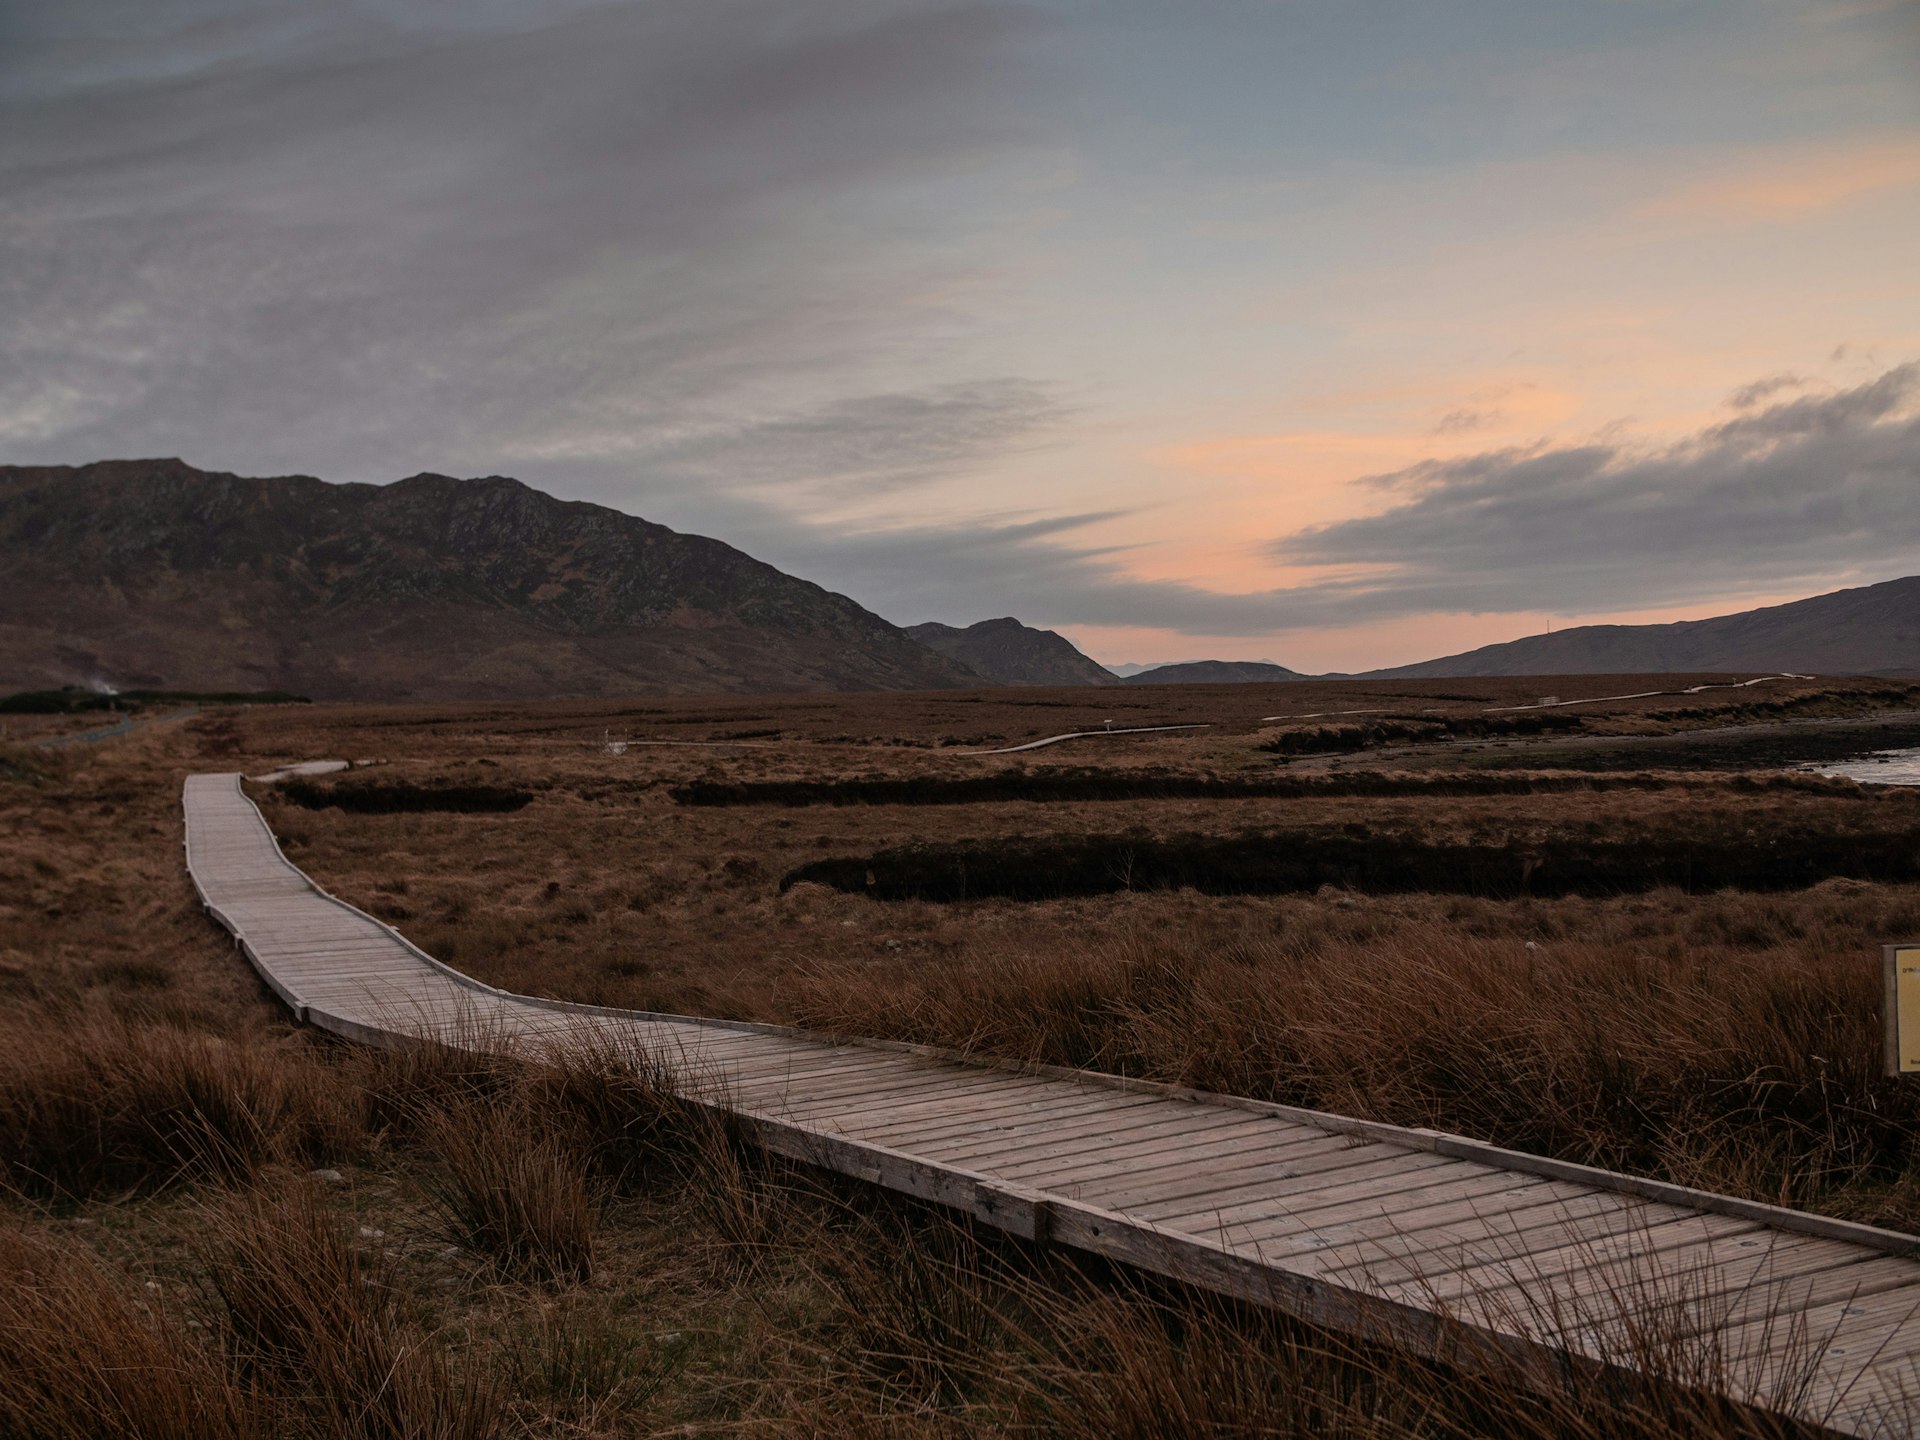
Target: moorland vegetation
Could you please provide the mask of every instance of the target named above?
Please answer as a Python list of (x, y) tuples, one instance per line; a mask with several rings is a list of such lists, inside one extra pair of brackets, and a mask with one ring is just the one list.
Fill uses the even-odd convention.
[[(486, 1052), (354, 1050), (294, 1028), (195, 905), (179, 862), (179, 778), (334, 754), (357, 764), (294, 801), (255, 787), (296, 863), (451, 963), (513, 988), (630, 1006), (734, 1015), (1153, 1077), (1413, 1124), (1905, 1229), (1920, 1228), (1919, 1101), (1879, 1073), (1878, 944), (1920, 931), (1920, 884), (1838, 870), (1804, 886), (1660, 883), (1599, 893), (1375, 891), (1358, 882), (1237, 896), (1142, 884), (1100, 895), (880, 899), (783, 877), (813, 861), (971, 839), (1239, 833), (1524, 847), (1665, 832), (1767, 849), (1815, 830), (1837, 850), (1920, 833), (1920, 796), (1813, 779), (1698, 772), (1604, 776), (1480, 765), (1522, 756), (1503, 738), (1280, 763), (1258, 697), (1232, 725), (1045, 762), (959, 757), (948, 739), (1075, 728), (1113, 701), (1035, 691), (1019, 703), (962, 696), (576, 707), (205, 712), (78, 753), (10, 748), (0, 769), (0, 1167), (0, 1436), (704, 1434), (1565, 1436), (1790, 1434), (1782, 1422), (1697, 1396), (1716, 1359), (1651, 1325), (1642, 1336), (1647, 1385), (1569, 1374), (1550, 1388), (1367, 1346), (975, 1229), (940, 1212), (795, 1170), (756, 1151), (644, 1056), (584, 1051), (539, 1068)], [(515, 809), (327, 804), (332, 786), (438, 793), (481, 787), (529, 797)], [(1650, 734), (1694, 724), (1623, 708), (1587, 723), (1597, 734)], [(1831, 686), (1809, 708), (1860, 714)], [(854, 804), (830, 792), (842, 780), (876, 787)], [(1196, 712), (1206, 695), (1154, 697)]]

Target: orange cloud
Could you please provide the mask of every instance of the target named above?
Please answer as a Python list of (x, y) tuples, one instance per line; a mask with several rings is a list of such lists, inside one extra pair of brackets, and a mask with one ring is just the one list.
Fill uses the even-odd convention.
[[(1174, 471), (1186, 485), (1206, 488), (1216, 524), (1224, 518), (1253, 523), (1261, 537), (1350, 515), (1375, 503), (1353, 489), (1353, 482), (1365, 476), (1399, 471), (1422, 461), (1535, 442), (1576, 416), (1583, 406), (1575, 395), (1527, 380), (1494, 375), (1468, 385), (1412, 384), (1301, 397), (1288, 408), (1317, 411), (1343, 422), (1339, 427), (1221, 435), (1165, 447), (1149, 457), (1157, 466)], [(1274, 570), (1269, 561), (1235, 568)]]

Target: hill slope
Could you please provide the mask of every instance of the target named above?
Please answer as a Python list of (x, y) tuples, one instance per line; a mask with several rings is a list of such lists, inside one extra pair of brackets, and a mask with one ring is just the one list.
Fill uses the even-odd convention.
[(307, 476), (260, 479), (200, 471), (173, 459), (48, 468), (0, 467), (0, 687), (29, 688), (101, 679), (120, 685), (227, 690), (286, 689), (323, 699), (510, 698), (697, 691), (933, 688), (978, 685), (979, 679), (856, 604), (708, 538), (685, 535), (602, 506), (558, 500), (509, 478), (462, 480), (425, 473), (387, 486), (330, 484)]
[(1118, 678), (1089, 658), (1056, 632), (1029, 627), (1009, 616), (960, 628), (933, 622), (906, 627), (906, 633), (926, 646), (997, 683), (1008, 685), (1113, 685)]
[(1411, 665), (1368, 672), (1369, 678), (1424, 678), (1539, 674), (1656, 673), (1780, 670), (1829, 675), (1920, 673), (1920, 575), (1720, 617), (1661, 625), (1590, 625), (1495, 645)]
[(1136, 685), (1223, 683), (1259, 683), (1306, 679), (1310, 677), (1282, 666), (1266, 662), (1202, 660), (1163, 665), (1128, 676), (1124, 683)]

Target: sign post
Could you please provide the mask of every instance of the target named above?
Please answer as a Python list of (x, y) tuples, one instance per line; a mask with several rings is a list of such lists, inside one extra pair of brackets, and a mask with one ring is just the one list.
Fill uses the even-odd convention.
[(1890, 1075), (1920, 1072), (1920, 945), (1888, 945), (1884, 947), (1885, 1041), (1886, 1072)]

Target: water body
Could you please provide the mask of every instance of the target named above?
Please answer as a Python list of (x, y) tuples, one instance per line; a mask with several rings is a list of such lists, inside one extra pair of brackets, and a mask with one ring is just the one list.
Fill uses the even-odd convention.
[(1910, 786), (1920, 786), (1920, 747), (1878, 752), (1842, 763), (1827, 764), (1810, 767), (1820, 774), (1851, 779), (1863, 783)]

